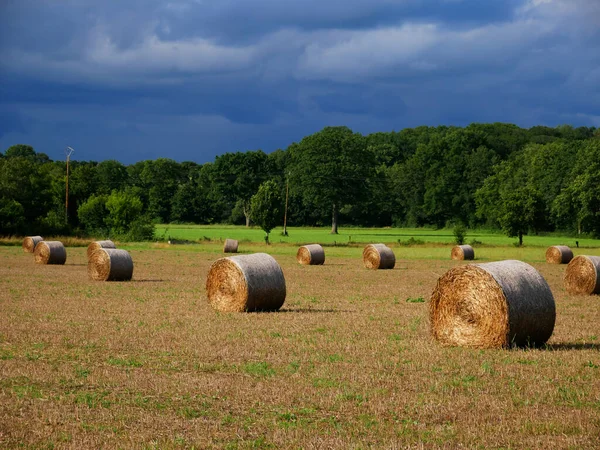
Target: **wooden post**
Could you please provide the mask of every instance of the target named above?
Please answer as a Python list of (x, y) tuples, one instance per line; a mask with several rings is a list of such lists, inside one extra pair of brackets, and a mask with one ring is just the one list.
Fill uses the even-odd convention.
[(283, 234), (284, 236), (288, 236), (287, 229), (287, 212), (288, 208), (289, 188), (289, 180), (286, 176), (286, 197), (285, 208), (284, 217)]

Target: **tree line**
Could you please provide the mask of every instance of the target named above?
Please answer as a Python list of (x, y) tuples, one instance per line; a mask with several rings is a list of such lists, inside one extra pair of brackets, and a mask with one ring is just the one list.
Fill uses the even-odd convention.
[(266, 230), (283, 223), (284, 203), (287, 196), (287, 224), (297, 226), (330, 226), (335, 234), (339, 223), (350, 226), (456, 226), (497, 228), (521, 239), (526, 233), (558, 230), (570, 233), (600, 236), (600, 129), (570, 126), (521, 128), (513, 124), (496, 123), (456, 126), (421, 127), (362, 135), (344, 127), (328, 127), (297, 142), (268, 154), (260, 150), (222, 154), (206, 165), (161, 158), (125, 165), (115, 160), (70, 162), (68, 208), (65, 207), (66, 188), (66, 161), (56, 161), (26, 145), (13, 145), (0, 155), (0, 234), (84, 234), (98, 236), (120, 236), (135, 240), (152, 238), (153, 223), (240, 224), (258, 224)]

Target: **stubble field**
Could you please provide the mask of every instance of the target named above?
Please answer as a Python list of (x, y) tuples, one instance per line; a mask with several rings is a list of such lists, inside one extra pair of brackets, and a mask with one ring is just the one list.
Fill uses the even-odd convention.
[(271, 251), (284, 270), (288, 298), (278, 313), (218, 314), (208, 306), (203, 288), (210, 264), (221, 255), (219, 244), (189, 246), (142, 245), (129, 247), (135, 266), (133, 282), (103, 283), (88, 281), (85, 248), (69, 248), (66, 266), (39, 266), (18, 247), (0, 247), (0, 447), (7, 448), (379, 448), (599, 448), (600, 439), (600, 298), (568, 295), (561, 284), (565, 266), (545, 264), (541, 249), (492, 248), (481, 250), (480, 261), (515, 258), (534, 264), (551, 286), (557, 305), (557, 324), (547, 348), (518, 350), (474, 350), (440, 347), (429, 335), (428, 300), (439, 276), (460, 262), (449, 261), (450, 247), (395, 248), (397, 261), (395, 270), (372, 271), (362, 268), (361, 248), (326, 248), (326, 265), (309, 267), (296, 264), (295, 247), (248, 245), (244, 252)]

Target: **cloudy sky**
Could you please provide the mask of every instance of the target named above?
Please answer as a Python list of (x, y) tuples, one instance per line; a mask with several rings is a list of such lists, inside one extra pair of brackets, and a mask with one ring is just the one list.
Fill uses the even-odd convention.
[(473, 122), (510, 122), (522, 126), (566, 124), (600, 127), (600, 0), (89, 0), (0, 0), (0, 152), (17, 143), (29, 144), (56, 159), (63, 159), (65, 145), (75, 148), (74, 158), (84, 160), (118, 159), (125, 163), (161, 157), (204, 163), (227, 151), (286, 148), (289, 144), (330, 125), (346, 125), (362, 134), (426, 125), (466, 125)]

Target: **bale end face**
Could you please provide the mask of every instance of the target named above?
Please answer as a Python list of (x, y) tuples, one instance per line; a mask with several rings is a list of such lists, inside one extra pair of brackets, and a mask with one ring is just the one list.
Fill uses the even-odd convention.
[(572, 259), (568, 265), (565, 272), (564, 283), (565, 288), (569, 293), (579, 295), (585, 295), (600, 294), (600, 257), (596, 256), (589, 256), (581, 255)]
[(88, 274), (91, 279), (95, 281), (128, 281), (132, 279), (133, 269), (133, 261), (130, 254), (126, 250), (105, 248), (99, 248), (92, 253), (88, 260)]
[(451, 260), (474, 260), (474, 249), (469, 245), (458, 245), (452, 248), (451, 255)]
[(545, 256), (547, 263), (552, 264), (568, 264), (573, 258), (573, 254), (571, 249), (567, 246), (552, 246), (547, 249)]
[(26, 253), (33, 253), (37, 244), (42, 241), (43, 241), (43, 237), (39, 236), (29, 236), (24, 238), (22, 245), (23, 251)]
[(34, 255), (36, 263), (40, 264), (61, 265), (65, 264), (67, 256), (65, 247), (60, 241), (41, 241), (35, 246)]

